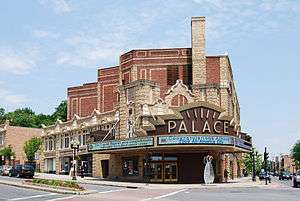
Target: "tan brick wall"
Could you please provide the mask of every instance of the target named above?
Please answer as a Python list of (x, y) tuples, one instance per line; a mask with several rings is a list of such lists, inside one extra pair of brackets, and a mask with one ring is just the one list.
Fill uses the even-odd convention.
[(205, 47), (205, 18), (203, 17), (192, 17), (191, 27), (192, 37), (192, 58), (193, 78), (193, 83), (194, 85), (201, 84), (205, 84), (206, 82), (206, 68)]
[(20, 163), (24, 163), (26, 160), (26, 156), (23, 149), (25, 142), (33, 137), (41, 137), (42, 131), (41, 129), (27, 128), (22, 127), (8, 126), (7, 129), (6, 133), (5, 146), (11, 145), (15, 154), (15, 161), (19, 161)]
[[(95, 153), (94, 152), (92, 161), (93, 165), (92, 169), (93, 171), (93, 176), (96, 177), (103, 177), (102, 167), (101, 164), (101, 160), (109, 160), (109, 163), (113, 162), (109, 159), (111, 158), (109, 154), (97, 154)], [(109, 173), (110, 175), (110, 172)]]

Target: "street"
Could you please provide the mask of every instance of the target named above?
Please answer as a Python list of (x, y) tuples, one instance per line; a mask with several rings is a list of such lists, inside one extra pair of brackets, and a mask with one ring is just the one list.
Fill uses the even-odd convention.
[[(56, 200), (69, 201), (82, 201), (86, 200), (91, 201), (147, 201), (155, 200), (162, 201), (173, 201), (202, 200), (225, 201), (223, 200), (238, 201), (244, 200), (255, 201), (298, 201), (300, 197), (300, 188), (293, 188), (291, 180), (280, 181), (276, 178), (273, 177), (271, 184), (252, 187), (229, 187), (223, 188), (217, 187), (213, 187), (187, 188), (171, 189), (165, 188), (155, 189), (145, 188), (135, 189), (107, 186), (85, 184), (84, 187), (98, 192), (88, 195), (73, 195), (52, 193), (4, 185), (0, 185), (0, 192), (1, 196), (0, 200), (9, 200), (52, 201)], [(14, 180), (17, 178), (2, 177), (1, 179)]]

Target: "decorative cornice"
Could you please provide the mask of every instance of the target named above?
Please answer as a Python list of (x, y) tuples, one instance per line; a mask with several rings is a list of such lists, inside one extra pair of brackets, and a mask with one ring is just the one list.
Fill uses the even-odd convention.
[(166, 96), (170, 94), (172, 92), (177, 88), (180, 87), (184, 89), (189, 95), (193, 97), (195, 96), (189, 89), (187, 85), (183, 84), (182, 80), (178, 79), (174, 85), (170, 87), (170, 88), (165, 94)]

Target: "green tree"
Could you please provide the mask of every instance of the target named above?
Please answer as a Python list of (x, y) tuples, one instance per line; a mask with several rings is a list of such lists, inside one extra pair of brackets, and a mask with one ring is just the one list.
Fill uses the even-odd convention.
[(9, 120), (10, 121), (10, 125), (15, 126), (30, 127), (37, 128), (40, 126), (36, 125), (36, 116), (34, 112), (29, 108), (23, 108), (21, 109), (16, 109), (15, 111), (7, 113), (4, 115), (5, 119)]
[(33, 110), (29, 108), (25, 108), (17, 109), (13, 112), (5, 113), (5, 110), (2, 108), (0, 108), (0, 124), (4, 123), (6, 119), (10, 121), (10, 125), (17, 126), (36, 128), (41, 128), (41, 124), (47, 125), (51, 125), (55, 123), (57, 119), (64, 121), (68, 120), (67, 119), (67, 101), (63, 100), (55, 109), (54, 113), (51, 115), (39, 114), (37, 115)]
[(0, 155), (4, 156), (6, 160), (7, 158), (10, 162), (11, 160), (12, 155), (14, 158), (15, 156), (15, 154), (11, 146), (12, 145), (9, 145), (5, 147), (0, 150)]
[(5, 121), (5, 116), (4, 118), (5, 113), (5, 109), (4, 108), (0, 108), (0, 124), (3, 124)]
[(291, 151), (292, 158), (293, 158), (298, 169), (299, 167), (300, 169), (300, 140), (298, 140), (294, 145)]
[[(244, 161), (245, 167), (248, 172), (252, 172), (253, 168), (253, 162), (252, 153), (249, 153), (244, 156)], [(258, 151), (254, 149), (254, 151), (255, 165), (256, 173), (259, 173), (262, 167), (262, 155), (258, 153)]]
[(52, 118), (54, 119), (55, 122), (58, 118), (59, 119), (62, 121), (66, 121), (67, 119), (67, 101), (65, 100), (61, 102), (58, 106), (58, 107), (55, 108), (55, 112), (52, 114)]
[(30, 140), (26, 141), (23, 148), (27, 159), (29, 162), (33, 162), (35, 159), (35, 154), (40, 148), (42, 144), (42, 142), (41, 138), (35, 137), (31, 138)]

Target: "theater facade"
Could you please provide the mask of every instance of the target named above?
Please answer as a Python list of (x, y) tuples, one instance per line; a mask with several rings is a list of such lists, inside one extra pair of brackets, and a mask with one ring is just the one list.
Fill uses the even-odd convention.
[(191, 21), (191, 48), (149, 49), (133, 50), (120, 56), (119, 66), (98, 69), (98, 77), (97, 82), (85, 84), (81, 86), (68, 88), (68, 122), (62, 122), (58, 120), (56, 124), (48, 127), (44, 126), (43, 133), (44, 146), (42, 167), (44, 171), (59, 174), (69, 174), (73, 154), (70, 143), (76, 139), (80, 145), (77, 159), (77, 166), (84, 165), (86, 175), (124, 181), (137, 181), (167, 183), (204, 183), (205, 156), (212, 156), (212, 161), (215, 177), (214, 182), (223, 182), (225, 168), (229, 173), (229, 179), (233, 179), (242, 175), (244, 167), (242, 160), (243, 154), (249, 152), (252, 146), (252, 141), (249, 135), (241, 131), (240, 120), (240, 109), (231, 66), (228, 55), (217, 55), (209, 56), (205, 54), (205, 17), (193, 17)]

